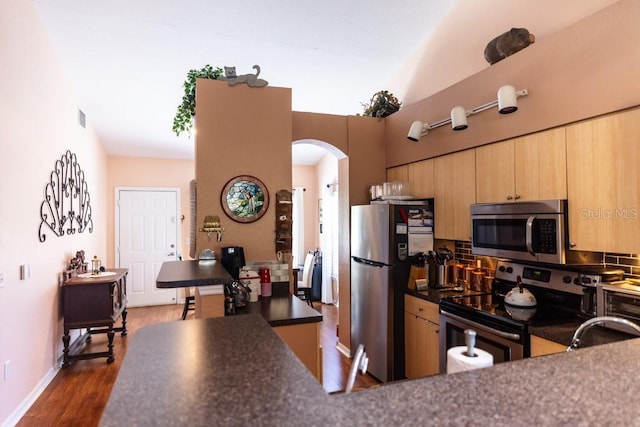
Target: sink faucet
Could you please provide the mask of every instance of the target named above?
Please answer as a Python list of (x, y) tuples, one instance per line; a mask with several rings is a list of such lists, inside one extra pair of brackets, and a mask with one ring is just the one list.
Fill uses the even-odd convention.
[(579, 347), (581, 338), (584, 333), (588, 329), (595, 325), (604, 324), (602, 323), (611, 322), (618, 323), (626, 326), (640, 335), (640, 326), (628, 320), (622, 318), (610, 316), (602, 316), (600, 317), (595, 317), (588, 320), (581, 324), (575, 332), (572, 339), (570, 346), (567, 348), (567, 352), (575, 351)]
[(352, 391), (355, 381), (357, 372), (361, 371), (362, 374), (366, 373), (368, 364), (368, 358), (366, 354), (365, 349), (363, 344), (359, 344), (355, 353), (350, 371), (347, 382), (345, 393), (349, 393)]

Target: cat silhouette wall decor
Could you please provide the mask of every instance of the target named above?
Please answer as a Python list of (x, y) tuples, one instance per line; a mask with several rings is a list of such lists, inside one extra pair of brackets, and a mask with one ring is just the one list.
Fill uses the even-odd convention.
[(225, 76), (218, 79), (227, 81), (230, 86), (235, 86), (233, 85), (244, 83), (251, 87), (263, 87), (268, 85), (268, 81), (258, 78), (261, 70), (259, 65), (255, 65), (252, 67), (256, 70), (256, 74), (248, 74), (236, 75), (236, 66), (224, 66)]

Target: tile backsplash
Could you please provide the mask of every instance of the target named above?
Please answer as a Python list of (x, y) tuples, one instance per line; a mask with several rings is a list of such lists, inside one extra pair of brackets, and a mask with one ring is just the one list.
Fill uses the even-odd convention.
[(632, 276), (636, 278), (640, 278), (640, 255), (636, 254), (625, 254), (609, 253), (605, 253), (604, 260), (606, 267), (612, 267), (621, 268), (628, 275)]
[[(640, 254), (635, 254), (604, 253), (604, 263), (606, 267), (622, 268), (626, 275), (636, 278), (640, 278)], [(455, 259), (464, 264), (472, 264), (476, 262), (477, 257), (471, 253), (471, 243), (467, 241), (455, 241)], [(483, 259), (483, 265), (487, 257), (479, 257)]]

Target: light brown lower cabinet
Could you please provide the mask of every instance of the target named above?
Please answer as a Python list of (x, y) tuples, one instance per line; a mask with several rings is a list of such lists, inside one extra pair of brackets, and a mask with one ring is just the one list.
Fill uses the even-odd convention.
[(434, 375), (439, 373), (438, 330), (438, 305), (409, 295), (405, 295), (405, 373), (407, 378), (411, 379)]
[(307, 323), (273, 327), (274, 332), (284, 341), (322, 385), (322, 350), (320, 344), (319, 322)]
[(224, 308), (225, 298), (224, 294), (216, 293), (212, 292), (213, 286), (209, 286), (205, 287), (195, 287), (195, 311), (194, 318), (199, 319), (214, 317), (225, 317)]
[(558, 353), (565, 352), (567, 348), (567, 346), (533, 335), (531, 335), (531, 357), (541, 356), (546, 355)]
[[(291, 349), (302, 362), (316, 378), (322, 384), (322, 353), (320, 343), (320, 322), (306, 323), (272, 327), (276, 333)], [(224, 295), (207, 293), (208, 288), (204, 287), (200, 288), (196, 287), (195, 297), (195, 318), (199, 319), (211, 317), (224, 317)]]

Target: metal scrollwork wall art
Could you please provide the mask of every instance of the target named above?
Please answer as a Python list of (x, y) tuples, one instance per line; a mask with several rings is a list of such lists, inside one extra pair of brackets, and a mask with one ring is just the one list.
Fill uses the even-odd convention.
[(90, 197), (84, 172), (78, 163), (76, 155), (68, 150), (55, 164), (54, 170), (50, 174), (50, 180), (46, 185), (44, 193), (45, 197), (40, 208), (41, 221), (37, 235), (42, 243), (46, 240), (46, 232), (48, 227), (57, 237), (67, 234), (83, 233), (87, 229), (91, 234), (93, 230), (92, 209), (90, 203)]

